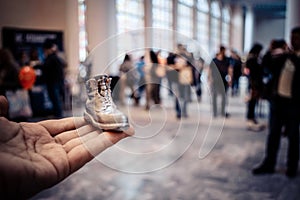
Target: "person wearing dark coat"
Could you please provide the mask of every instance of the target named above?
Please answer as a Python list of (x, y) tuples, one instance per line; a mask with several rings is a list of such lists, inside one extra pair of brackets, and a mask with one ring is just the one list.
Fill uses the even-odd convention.
[(263, 85), (263, 68), (261, 65), (259, 58), (262, 48), (263, 48), (261, 44), (254, 44), (250, 51), (246, 62), (246, 66), (249, 70), (250, 71), (249, 78), (250, 98), (248, 102), (247, 109), (247, 114), (248, 126), (251, 127), (254, 125), (258, 124), (255, 114), (255, 109), (261, 94), (261, 89)]
[(64, 73), (64, 67), (65, 65), (61, 58), (57, 55), (57, 48), (56, 44), (52, 41), (50, 40), (46, 40), (43, 45), (44, 51), (46, 57), (43, 64), (43, 74), (46, 85), (47, 86), (48, 94), (53, 106), (53, 113), (56, 118), (60, 118), (63, 117), (63, 106), (62, 102), (64, 90), (64, 82), (65, 78)]
[(289, 53), (282, 54), (278, 56), (274, 56), (270, 61), (270, 71), (272, 75), (273, 96), (270, 99), (270, 110), (269, 129), (269, 133), (267, 138), (265, 156), (262, 163), (251, 171), (254, 175), (271, 174), (275, 172), (275, 169), (277, 160), (277, 156), (280, 144), (280, 140), (282, 133), (282, 128), (285, 127), (288, 141), (287, 158), (287, 162), (286, 177), (293, 178), (297, 176), (299, 157), (299, 133), (300, 111), (300, 33), (300, 27), (297, 27), (292, 30), (291, 38), (291, 42), (293, 50)]

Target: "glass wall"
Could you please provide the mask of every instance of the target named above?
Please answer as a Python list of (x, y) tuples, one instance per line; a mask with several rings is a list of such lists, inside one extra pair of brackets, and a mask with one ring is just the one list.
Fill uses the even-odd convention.
[[(198, 40), (201, 45), (201, 48), (213, 56), (218, 50), (220, 45), (222, 44), (229, 48), (230, 44), (230, 8), (226, 6), (221, 7), (221, 6), (218, 0), (166, 0), (147, 0), (152, 2), (146, 5), (152, 6), (150, 16), (145, 16), (145, 9), (144, 4), (146, 0), (116, 0), (118, 32), (124, 32), (139, 27), (145, 27), (145, 18), (150, 19), (152, 27), (161, 29), (161, 31), (166, 30), (170, 30), (163, 33), (165, 34), (154, 32), (151, 39), (151, 40), (154, 45), (164, 43), (167, 49), (176, 46), (176, 44), (172, 44), (174, 40), (171, 32), (174, 30), (185, 36), (187, 38)], [(118, 52), (126, 52), (129, 47), (133, 48), (135, 44), (142, 44), (145, 40), (145, 36), (128, 35), (128, 38), (124, 41), (118, 43)], [(174, 16), (174, 9), (176, 9), (176, 13)], [(176, 23), (176, 30), (174, 28)], [(172, 3), (178, 3), (175, 5)]]
[(202, 48), (207, 52), (209, 52), (209, 26), (210, 28), (209, 21), (209, 5), (207, 1), (208, 0), (198, 0), (197, 5), (197, 39), (201, 45)]
[(178, 4), (177, 23), (177, 31), (182, 34), (190, 38), (193, 38), (193, 12), (194, 0), (178, 0)]
[(155, 27), (167, 29), (172, 29), (173, 25), (173, 14), (172, 16), (173, 10), (173, 1), (169, 1), (167, 0), (163, 1), (159, 0), (152, 0), (152, 26)]
[(173, 1), (169, 0), (162, 1), (160, 0), (152, 0), (152, 26), (154, 30), (152, 37), (152, 41), (154, 46), (163, 46), (167, 49), (169, 49), (173, 47), (173, 36), (171, 31), (169, 31), (173, 29)]
[(230, 46), (230, 11), (229, 7), (225, 6), (227, 7), (223, 7), (222, 12), (222, 44), (229, 48)]
[(117, 18), (117, 30), (118, 34), (122, 34), (122, 37), (117, 37), (123, 40), (117, 42), (118, 55), (123, 54), (129, 51), (132, 51), (137, 48), (145, 44), (145, 39), (144, 32), (138, 31), (132, 31), (132, 30), (144, 28), (145, 24), (144, 7), (144, 0), (116, 0)]
[(211, 53), (215, 52), (216, 53), (218, 51), (219, 47), (221, 44), (221, 30), (220, 32), (221, 26), (221, 12), (219, 4), (217, 1), (212, 1), (211, 4), (211, 15), (210, 34), (210, 51)]

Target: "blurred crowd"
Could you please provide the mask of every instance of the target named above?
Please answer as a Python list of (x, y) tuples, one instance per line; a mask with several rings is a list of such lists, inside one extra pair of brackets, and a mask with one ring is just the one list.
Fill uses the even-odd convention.
[(39, 53), (37, 48), (22, 51), (15, 56), (11, 50), (6, 48), (0, 49), (0, 94), (6, 97), (9, 102), (9, 119), (16, 121), (26, 121), (30, 118), (35, 116), (53, 118), (63, 118), (64, 103), (66, 100), (65, 96), (66, 92), (65, 78), (66, 64), (63, 58), (59, 54), (55, 41), (46, 39), (42, 48), (42, 53)]
[[(182, 44), (178, 44), (175, 52), (164, 52), (161, 50), (156, 50), (150, 49), (145, 55), (141, 55), (136, 61), (131, 54), (126, 54), (124, 60), (120, 66), (119, 70), (120, 84), (120, 88), (116, 91), (120, 91), (117, 96), (116, 101), (121, 104), (125, 104), (124, 98), (126, 97), (125, 90), (126, 87), (130, 88), (130, 97), (133, 101), (135, 106), (139, 106), (143, 105), (147, 111), (151, 105), (160, 104), (162, 103), (161, 96), (161, 88), (163, 79), (167, 81), (167, 88), (169, 97), (174, 99), (174, 106), (177, 118), (188, 117), (187, 108), (187, 104), (192, 101), (192, 94), (191, 90), (195, 89), (198, 101), (200, 102), (202, 93), (201, 86), (201, 75), (203, 71), (205, 62), (201, 57), (195, 59), (192, 53), (187, 51), (186, 46)], [(141, 103), (141, 98), (145, 98), (145, 103)]]
[[(202, 87), (202, 80), (206, 80), (209, 87), (211, 99), (211, 108), (213, 117), (230, 117), (230, 113), (227, 108), (228, 95), (235, 97), (240, 96), (240, 77), (246, 77), (248, 81), (246, 118), (248, 123), (247, 128), (254, 130), (259, 130), (263, 129), (262, 125), (258, 122), (256, 114), (259, 100), (269, 100), (273, 94), (271, 89), (272, 81), (272, 73), (270, 69), (269, 63), (273, 55), (291, 52), (291, 50), (283, 39), (275, 39), (271, 41), (267, 51), (263, 54), (263, 46), (255, 43), (247, 54), (242, 54), (233, 49), (224, 46), (220, 46), (219, 51), (215, 53), (211, 60), (205, 59), (200, 55), (195, 58), (193, 52), (188, 52), (186, 44), (177, 44), (176, 49), (172, 52), (166, 52), (160, 49), (148, 49), (144, 55), (134, 55), (126, 53), (122, 62), (119, 67), (119, 74), (113, 77), (112, 84), (114, 101), (121, 105), (129, 104), (128, 100), (132, 101), (134, 106), (144, 106), (147, 111), (153, 105), (158, 105), (162, 104), (161, 95), (162, 80), (167, 83), (168, 97), (174, 101), (174, 113), (177, 119), (188, 117), (188, 104), (193, 101), (193, 94), (196, 94), (196, 101), (201, 102), (203, 92)], [(33, 68), (36, 74), (34, 85), (29, 88), (28, 92), (30, 100), (29, 102), (34, 115), (49, 115), (53, 117), (59, 118), (63, 117), (64, 103), (66, 96), (65, 76), (66, 64), (62, 58), (58, 55), (57, 47), (54, 42), (49, 40), (44, 42), (42, 59), (39, 52), (35, 48), (31, 49), (30, 53), (21, 52), (16, 60), (9, 49), (0, 49), (0, 94), (6, 96), (12, 92), (23, 88), (20, 82), (20, 70), (25, 66), (29, 66)], [(39, 87), (43, 89), (36, 89)]]
[[(122, 63), (119, 68), (119, 77), (120, 81), (118, 86), (114, 90), (116, 94), (114, 95), (116, 102), (122, 105), (126, 103), (124, 99), (129, 96), (135, 106), (144, 106), (147, 111), (151, 105), (161, 104), (161, 93), (162, 81), (166, 81), (169, 98), (174, 100), (174, 110), (178, 119), (188, 117), (188, 104), (193, 101), (193, 93), (196, 97), (196, 101), (201, 102), (203, 92), (202, 87), (203, 80), (208, 80), (212, 94), (213, 102), (212, 107), (214, 118), (220, 114), (226, 117), (230, 116), (225, 110), (227, 90), (230, 86), (232, 96), (239, 96), (240, 91), (239, 86), (239, 79), (244, 73), (244, 64), (238, 52), (232, 49), (230, 51), (223, 46), (221, 46), (219, 51), (211, 61), (207, 60), (200, 56), (195, 57), (193, 53), (188, 51), (186, 45), (180, 43), (174, 52), (165, 52), (160, 49), (155, 50), (151, 49), (136, 59), (130, 54), (126, 54)], [(222, 97), (220, 112), (217, 104), (217, 99), (219, 95)], [(130, 94), (126, 94), (126, 88), (130, 88)], [(140, 101), (143, 97), (146, 103)]]

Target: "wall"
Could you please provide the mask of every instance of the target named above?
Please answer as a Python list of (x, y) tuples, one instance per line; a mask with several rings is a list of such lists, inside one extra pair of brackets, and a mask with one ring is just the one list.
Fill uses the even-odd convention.
[[(2, 29), (3, 26), (8, 26), (22, 28), (38, 29), (49, 30), (56, 30), (65, 31), (66, 23), (66, 15), (65, 11), (66, 9), (66, 5), (64, 1), (58, 0), (54, 0), (50, 1), (46, 0), (25, 0), (27, 1), (21, 0), (2, 0), (0, 3), (0, 28)], [(2, 35), (1, 37), (1, 46), (2, 44)]]
[(116, 48), (116, 41), (114, 37), (116, 33), (115, 4), (113, 0), (86, 0), (87, 6), (87, 21), (86, 25), (88, 38), (88, 48), (90, 52), (89, 57), (92, 63), (92, 67), (91, 71), (92, 75), (103, 73), (111, 73), (110, 66), (109, 65), (116, 56), (117, 49)]
[(264, 48), (264, 52), (268, 47), (271, 40), (274, 39), (278, 38), (280, 39), (285, 38), (285, 19), (272, 19), (260, 18), (259, 20), (257, 19), (255, 20), (254, 35), (253, 39), (254, 37), (253, 43), (258, 42), (262, 44)]
[[(70, 1), (60, 0), (2, 0), (0, 2), (0, 28), (2, 31), (2, 27), (11, 27), (31, 29), (50, 30), (63, 31), (64, 35), (64, 43), (65, 51), (64, 53), (71, 70), (76, 69), (78, 62), (76, 62), (78, 59), (78, 47), (77, 45), (78, 37), (73, 33), (78, 32), (77, 24), (77, 1), (73, 0)], [(0, 33), (0, 47), (2, 47), (2, 33)]]
[(285, 38), (288, 42), (290, 39), (290, 34), (292, 29), (297, 26), (300, 26), (300, 11), (299, 13), (300, 1), (298, 0), (286, 0), (287, 4), (286, 17), (287, 18), (285, 26)]
[(231, 47), (239, 52), (242, 52), (243, 48), (243, 29), (244, 25), (243, 18), (243, 11), (241, 7), (239, 6), (232, 6), (232, 18), (230, 34), (231, 34), (231, 39), (230, 44), (231, 42)]

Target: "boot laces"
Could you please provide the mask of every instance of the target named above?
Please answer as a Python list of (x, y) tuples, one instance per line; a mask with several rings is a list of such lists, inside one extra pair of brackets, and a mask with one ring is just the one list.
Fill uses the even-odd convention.
[(101, 96), (103, 100), (103, 102), (106, 108), (107, 107), (114, 107), (115, 105), (112, 99), (110, 86), (111, 80), (111, 78), (105, 78), (101, 80), (99, 80), (99, 91), (100, 89), (99, 93)]

